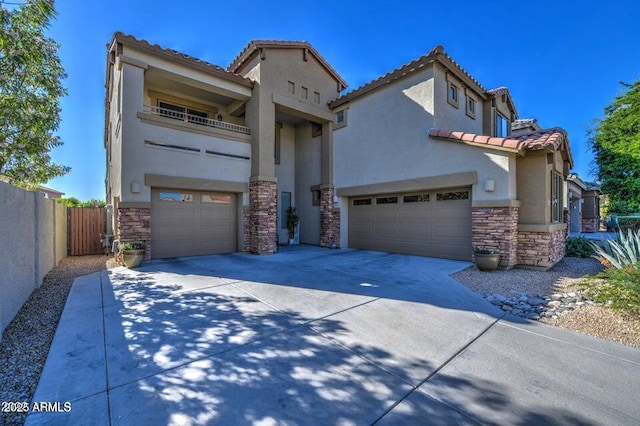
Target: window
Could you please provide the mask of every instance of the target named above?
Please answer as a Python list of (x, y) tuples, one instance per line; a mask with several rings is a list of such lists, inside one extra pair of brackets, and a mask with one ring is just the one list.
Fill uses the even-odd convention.
[(376, 204), (397, 204), (398, 200), (398, 197), (383, 197), (379, 198), (376, 198)]
[(301, 94), (303, 99), (308, 99), (308, 89), (305, 87), (301, 87)]
[(281, 192), (281, 207), (280, 214), (281, 212), (280, 221), (280, 229), (287, 229), (287, 225), (286, 221), (288, 209), (291, 207), (291, 192)]
[(353, 200), (353, 205), (356, 206), (371, 205), (371, 199), (360, 199), (356, 200)]
[(188, 193), (183, 193), (163, 192), (159, 192), (159, 201), (166, 202), (193, 202), (193, 195)]
[(336, 113), (336, 124), (341, 124), (343, 123), (345, 118), (344, 115), (344, 110), (342, 110)]
[(198, 124), (207, 124), (208, 116), (207, 112), (163, 101), (158, 101), (159, 114), (166, 117), (179, 120), (186, 121)]
[(561, 175), (556, 172), (552, 172), (551, 181), (551, 198), (550, 202), (551, 210), (551, 221), (559, 223), (563, 220), (562, 216), (563, 202), (563, 180)]
[(459, 102), (459, 91), (458, 87), (454, 84), (450, 82), (448, 82), (448, 90), (447, 99), (448, 103), (457, 108), (458, 108)]
[(466, 114), (470, 117), (475, 119), (476, 115), (476, 100), (469, 96), (467, 96), (466, 110)]
[(231, 195), (221, 194), (209, 193), (211, 194), (203, 194), (201, 195), (201, 199), (202, 203), (230, 204), (231, 202)]
[(429, 194), (423, 194), (419, 195), (412, 195), (404, 196), (403, 198), (403, 202), (406, 203), (425, 202), (429, 202), (430, 198)]
[(288, 92), (291, 94), (295, 94), (295, 86), (294, 82), (289, 81), (288, 84)]
[(319, 92), (314, 92), (314, 102), (319, 104), (320, 102), (320, 96)]
[(319, 190), (312, 190), (312, 205), (315, 206), (319, 206), (321, 203), (321, 191)]
[(437, 201), (444, 201), (461, 200), (465, 200), (469, 199), (469, 192), (467, 191), (459, 191), (457, 192), (452, 192), (438, 193), (436, 197)]
[(495, 137), (507, 137), (509, 130), (509, 122), (506, 117), (496, 111), (495, 128)]
[(274, 162), (279, 165), (281, 162), (281, 131), (283, 124), (281, 123), (276, 122), (275, 125), (275, 129), (274, 152)]

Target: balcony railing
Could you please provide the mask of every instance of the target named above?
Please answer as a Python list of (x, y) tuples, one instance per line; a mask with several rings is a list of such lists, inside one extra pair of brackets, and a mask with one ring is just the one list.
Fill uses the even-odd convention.
[(143, 111), (151, 114), (200, 125), (246, 134), (251, 134), (251, 129), (247, 127), (219, 120), (215, 120), (197, 115), (189, 114), (182, 112), (150, 105), (143, 105)]

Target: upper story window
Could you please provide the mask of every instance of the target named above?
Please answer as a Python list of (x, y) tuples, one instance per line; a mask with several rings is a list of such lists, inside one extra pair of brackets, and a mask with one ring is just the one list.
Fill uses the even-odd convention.
[(163, 101), (158, 101), (159, 114), (166, 117), (198, 124), (207, 124), (207, 120), (209, 115), (208, 112), (195, 109)]
[(469, 96), (467, 96), (466, 109), (466, 114), (470, 117), (475, 119), (476, 115), (476, 105), (477, 103), (475, 99)]
[(459, 89), (456, 85), (449, 81), (448, 84), (447, 95), (447, 99), (448, 103), (457, 108), (458, 108), (459, 104)]
[(305, 86), (301, 87), (301, 95), (303, 99), (308, 99), (308, 90)]
[(496, 111), (495, 126), (494, 132), (496, 137), (507, 137), (509, 132), (509, 122), (507, 118)]

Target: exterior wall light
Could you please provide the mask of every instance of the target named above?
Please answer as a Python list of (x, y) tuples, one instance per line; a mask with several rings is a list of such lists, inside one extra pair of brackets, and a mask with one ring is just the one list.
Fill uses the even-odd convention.
[(484, 182), (484, 190), (487, 192), (491, 192), (495, 191), (495, 180), (491, 179), (489, 179)]
[(141, 192), (141, 185), (140, 183), (136, 181), (132, 181), (130, 187), (131, 194), (132, 193), (136, 193), (136, 194)]

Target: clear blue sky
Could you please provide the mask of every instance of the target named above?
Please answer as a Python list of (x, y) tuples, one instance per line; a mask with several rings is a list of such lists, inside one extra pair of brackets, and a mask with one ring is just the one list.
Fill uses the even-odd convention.
[(306, 40), (314, 46), (349, 84), (351, 90), (425, 53), (439, 44), (487, 89), (508, 86), (522, 118), (536, 118), (543, 127), (561, 126), (568, 131), (577, 172), (588, 180), (592, 157), (586, 148), (586, 132), (594, 119), (602, 117), (603, 109), (622, 90), (619, 81), (632, 82), (640, 78), (640, 2), (628, 0), (598, 1), (439, 1), (318, 1), (306, 0), (274, 2), (249, 0), (240, 2), (111, 0), (107, 1), (57, 0), (58, 16), (48, 32), (62, 46), (59, 53), (68, 74), (64, 83), (70, 93), (62, 101), (62, 123), (58, 132), (65, 144), (52, 152), (53, 160), (73, 168), (69, 175), (49, 181), (48, 186), (80, 199), (104, 198), (105, 158), (103, 144), (106, 45), (117, 30), (199, 58), (226, 67), (251, 39)]

